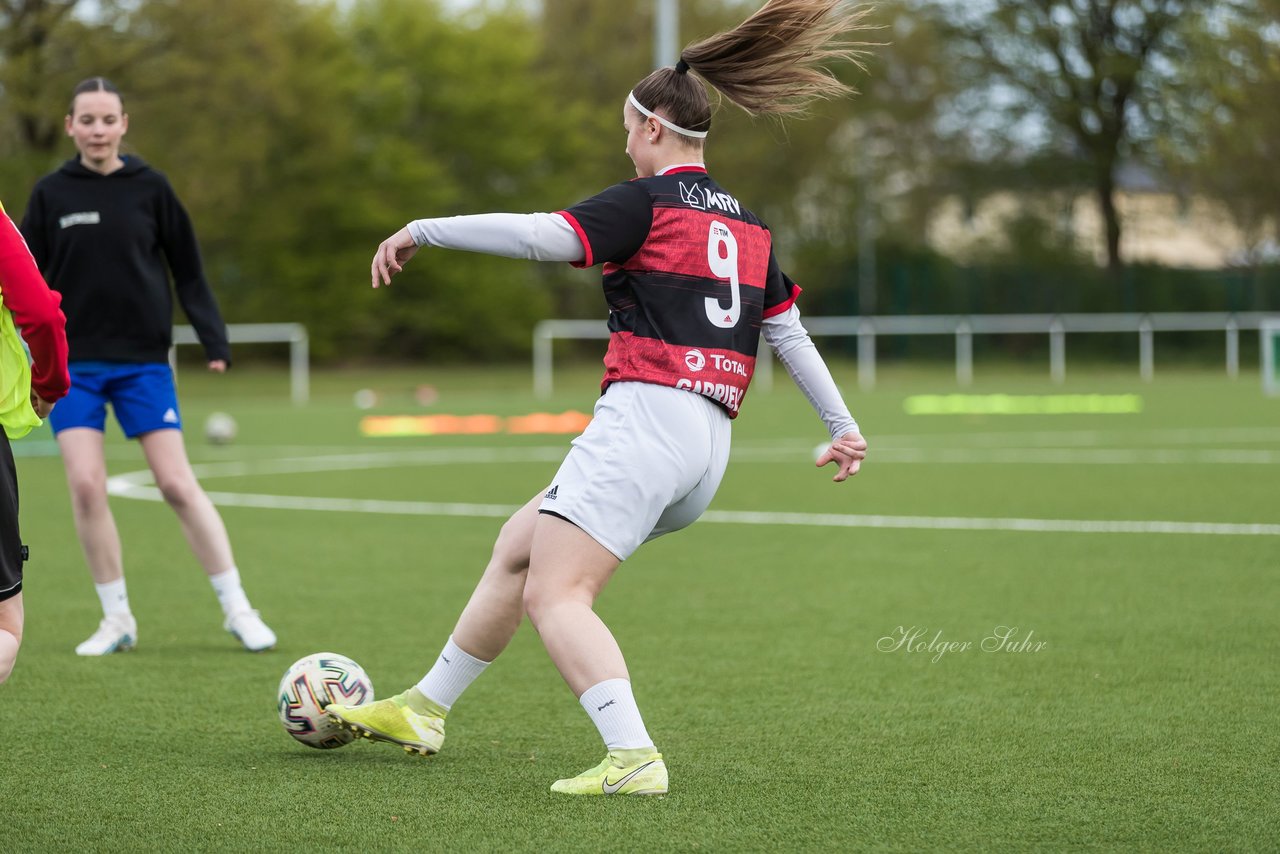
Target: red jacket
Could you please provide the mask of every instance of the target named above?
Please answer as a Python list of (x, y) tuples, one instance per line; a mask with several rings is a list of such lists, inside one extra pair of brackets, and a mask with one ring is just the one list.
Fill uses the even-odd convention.
[(66, 320), (60, 308), (61, 295), (49, 289), (41, 275), (18, 229), (0, 207), (0, 295), (4, 308), (10, 311), (32, 355), (32, 390), (43, 399), (52, 402), (66, 396), (70, 385), (67, 363), (68, 348), (65, 330)]

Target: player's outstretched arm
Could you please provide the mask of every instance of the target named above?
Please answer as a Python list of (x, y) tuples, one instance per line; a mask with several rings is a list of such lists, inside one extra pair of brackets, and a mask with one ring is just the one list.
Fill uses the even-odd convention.
[(476, 252), (504, 257), (543, 261), (579, 263), (585, 260), (585, 250), (577, 233), (561, 215), (548, 213), (515, 214), (509, 213), (491, 213), (416, 220), (381, 244), (372, 264), (372, 283), (375, 288), (390, 281), (421, 246), (426, 246)]
[(582, 264), (587, 253), (579, 236), (563, 215), (547, 213), (514, 214), (510, 213), (488, 213), (415, 220), (382, 244), (373, 264), (373, 285), (385, 284), (421, 246), (476, 252), (509, 258)]
[(380, 244), (371, 264), (371, 280), (373, 289), (383, 285), (389, 285), (393, 276), (403, 270), (403, 265), (410, 260), (419, 248), (410, 233), (408, 227), (401, 229)]

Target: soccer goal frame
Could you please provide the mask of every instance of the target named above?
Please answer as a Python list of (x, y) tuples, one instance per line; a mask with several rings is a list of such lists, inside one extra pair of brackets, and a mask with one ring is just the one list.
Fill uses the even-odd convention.
[[(231, 344), (250, 343), (287, 343), (289, 347), (291, 399), (294, 405), (306, 405), (309, 400), (309, 337), (305, 326), (298, 323), (254, 323), (250, 324), (227, 324), (228, 339)], [(175, 350), (177, 345), (191, 345), (200, 343), (193, 327), (189, 325), (174, 326), (173, 335), (173, 347), (170, 352), (170, 363), (176, 372)]]

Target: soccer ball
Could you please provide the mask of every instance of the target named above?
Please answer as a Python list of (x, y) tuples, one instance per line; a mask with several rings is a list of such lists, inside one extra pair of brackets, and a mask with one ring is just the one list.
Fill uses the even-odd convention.
[(221, 412), (215, 412), (208, 417), (205, 423), (205, 437), (210, 444), (219, 445), (229, 444), (234, 440), (237, 434), (237, 425), (234, 419), (228, 414)]
[(351, 659), (335, 653), (321, 652), (304, 657), (293, 664), (283, 676), (278, 688), (278, 708), (280, 719), (286, 731), (296, 740), (307, 746), (320, 749), (329, 749), (343, 746), (354, 740), (354, 734), (343, 728), (323, 713), (323, 709), (333, 701), (347, 705), (358, 705), (374, 700), (374, 688), (363, 668)]

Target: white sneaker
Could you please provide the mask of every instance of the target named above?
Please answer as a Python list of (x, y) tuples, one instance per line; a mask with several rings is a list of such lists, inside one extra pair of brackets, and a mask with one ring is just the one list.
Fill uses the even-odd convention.
[(274, 647), (277, 641), (276, 635), (261, 619), (257, 610), (247, 609), (228, 616), (224, 624), (224, 628), (235, 636), (248, 651), (255, 652), (265, 651)]
[(137, 634), (136, 619), (129, 613), (105, 615), (95, 632), (88, 639), (77, 646), (75, 650), (76, 654), (82, 656), (99, 656), (132, 650), (136, 644)]

